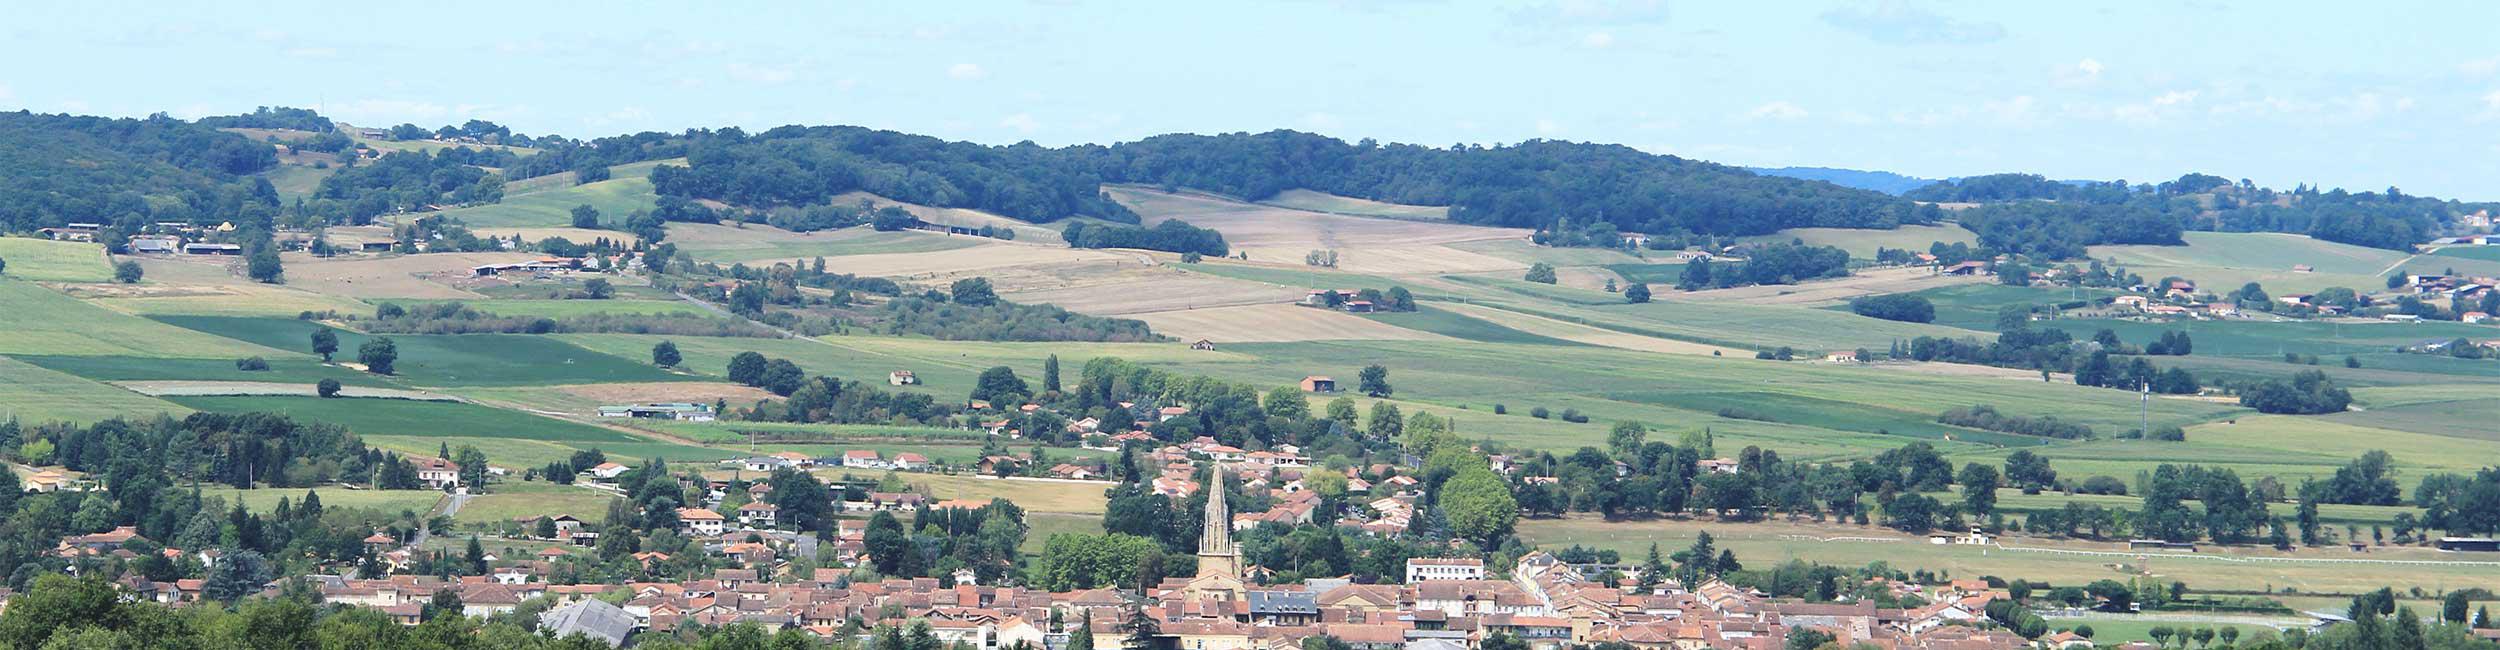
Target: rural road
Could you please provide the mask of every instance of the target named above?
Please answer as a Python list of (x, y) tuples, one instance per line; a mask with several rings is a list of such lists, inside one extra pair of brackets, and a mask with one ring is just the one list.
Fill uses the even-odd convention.
[[(454, 517), (458, 512), (474, 495), (463, 493), (448, 494), (448, 501), (439, 516), (444, 517)], [(420, 529), (408, 545), (411, 547), (420, 547), (429, 540), (431, 535), (430, 524), (431, 516), (427, 520), (421, 523)]]

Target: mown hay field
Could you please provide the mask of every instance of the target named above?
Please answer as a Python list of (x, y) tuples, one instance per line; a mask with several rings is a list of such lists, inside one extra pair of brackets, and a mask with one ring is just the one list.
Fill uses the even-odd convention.
[(0, 355), (106, 355), (187, 358), (234, 358), (253, 355), (282, 356), (283, 351), (176, 327), (92, 305), (32, 283), (0, 279), (0, 308)]
[(25, 423), (62, 422), (89, 423), (114, 417), (161, 413), (178, 417), (188, 413), (189, 409), (180, 405), (142, 395), (107, 384), (48, 369), (7, 357), (0, 357), (0, 412), (0, 419), (14, 418)]
[(1340, 311), (1276, 303), (1160, 312), (1128, 315), (1150, 325), (1156, 332), (1186, 340), (1208, 339), (1218, 343), (1341, 340), (1432, 340), (1446, 337), (1421, 330), (1406, 328)]
[(1525, 268), (1524, 264), (1509, 259), (1462, 250), (1448, 245), (1468, 241), (1527, 238), (1527, 230), (1460, 225), (1452, 223), (1345, 216), (1248, 203), (1197, 193), (1169, 193), (1133, 186), (1106, 186), (1107, 193), (1142, 216), (1147, 224), (1176, 219), (1222, 232), (1234, 251), (1248, 253), (1253, 261), (1280, 262), (1300, 261), (1311, 250), (1334, 249), (1339, 252), (1338, 269), (1368, 273), (1440, 273)]
[(1448, 218), (1449, 207), (1396, 204), (1324, 193), (1303, 189), (1289, 189), (1256, 203), (1305, 211), (1371, 217), (1406, 219), (1443, 220)]
[[(865, 227), (803, 233), (791, 232), (755, 223), (742, 226), (681, 223), (668, 225), (669, 239), (683, 253), (699, 261), (767, 266), (776, 262), (810, 262), (817, 257), (828, 257), (828, 271), (880, 276), (945, 269), (887, 265), (917, 259), (933, 252), (983, 248), (979, 257), (999, 256), (975, 268), (1045, 260), (1028, 260), (1017, 256), (1018, 249), (1049, 250), (1042, 244), (1019, 246), (976, 236), (943, 234), (920, 231), (881, 232)], [(946, 258), (960, 263), (965, 257)]]
[(0, 237), (0, 261), (5, 261), (5, 268), (0, 270), (0, 275), (23, 280), (58, 282), (104, 282), (112, 279), (112, 270), (100, 244), (17, 237)]
[[(546, 335), (506, 334), (436, 335), (385, 335), (379, 337), (333, 328), (339, 340), (338, 360), (354, 361), (362, 345), (371, 338), (391, 338), (397, 350), (396, 375), (407, 383), (423, 386), (500, 386), (613, 382), (687, 381), (694, 379), (649, 364), (648, 347), (629, 358), (597, 353)], [(163, 316), (155, 318), (173, 325), (268, 346), (309, 351), (312, 332), (328, 326), (316, 322), (288, 319), (205, 316)]]

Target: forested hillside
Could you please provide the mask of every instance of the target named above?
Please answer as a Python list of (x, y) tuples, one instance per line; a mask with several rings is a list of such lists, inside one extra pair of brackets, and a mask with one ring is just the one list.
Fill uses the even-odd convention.
[(1618, 145), (1533, 141), (1514, 146), (1439, 148), (1410, 145), (1349, 144), (1329, 137), (1289, 131), (1211, 136), (1169, 135), (1106, 147), (1086, 145), (1052, 149), (1029, 144), (995, 147), (854, 127), (783, 127), (750, 137), (733, 130), (694, 133), (686, 152), (691, 167), (655, 171), (653, 181), (662, 195), (714, 200), (755, 208), (820, 203), (846, 191), (865, 191), (916, 204), (981, 209), (1031, 221), (1052, 221), (1075, 215), (1134, 222), (1136, 215), (1099, 195), (1098, 186), (1109, 181), (1213, 191), (1256, 201), (1295, 188), (1395, 203), (1451, 206), (1451, 219), (1479, 224), (1542, 228), (1563, 217), (1609, 220), (1625, 231), (1741, 235), (1812, 226), (1884, 228), (1935, 221), (1942, 213), (1878, 193), (1822, 183), (1756, 175), (1738, 168), (1646, 153)]
[(1907, 192), (1904, 197), (1921, 201), (1982, 203), (1958, 215), (1964, 224), (1980, 234), (1982, 244), (1996, 249), (2056, 257), (2080, 257), (2084, 246), (2098, 244), (2177, 244), (2182, 230), (2299, 233), (2330, 241), (2403, 251), (2439, 235), (2455, 217), (2495, 206), (2405, 195), (2394, 187), (2382, 192), (2321, 191), (2305, 185), (2286, 192), (2206, 174), (2188, 174), (2160, 184), (2070, 183), (2027, 174), (1997, 174), (1942, 182)]
[(277, 164), (273, 147), (237, 135), (158, 115), (144, 120), (20, 113), (0, 113), (0, 229), (29, 230), (72, 222), (112, 222), (123, 219), (178, 220), (238, 214), (245, 205), (275, 206), (275, 193), (266, 182), (243, 181), (240, 176), (265, 170)]

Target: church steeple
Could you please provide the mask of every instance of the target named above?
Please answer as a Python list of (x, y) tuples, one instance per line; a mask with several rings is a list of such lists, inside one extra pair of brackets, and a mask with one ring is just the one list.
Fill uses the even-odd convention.
[(1244, 596), (1244, 574), (1239, 547), (1231, 538), (1231, 517), (1227, 502), (1227, 493), (1224, 469), (1220, 463), (1213, 466), (1206, 488), (1208, 495), (1197, 555), (1197, 575), (1190, 582), (1185, 591), (1193, 597), (1212, 597), (1238, 600)]
[(1224, 478), (1224, 468), (1218, 463), (1212, 469), (1208, 488), (1209, 492), (1197, 555), (1234, 555), (1238, 552), (1230, 537), (1230, 513), (1226, 503), (1227, 491)]

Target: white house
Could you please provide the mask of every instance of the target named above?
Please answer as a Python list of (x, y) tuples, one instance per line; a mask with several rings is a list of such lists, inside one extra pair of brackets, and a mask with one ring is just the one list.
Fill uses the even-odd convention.
[(716, 537), (725, 531), (725, 517), (711, 510), (698, 508), (679, 508), (677, 513), (680, 531), (686, 534)]
[(605, 462), (597, 466), (588, 469), (585, 473), (596, 479), (607, 480), (616, 479), (631, 468), (615, 462)]
[(886, 469), (890, 467), (877, 451), (865, 449), (855, 449), (844, 452), (842, 463), (844, 467), (870, 469)]
[(1433, 580), (1481, 580), (1486, 576), (1482, 560), (1471, 558), (1410, 558), (1406, 564), (1407, 580), (1409, 584)]

